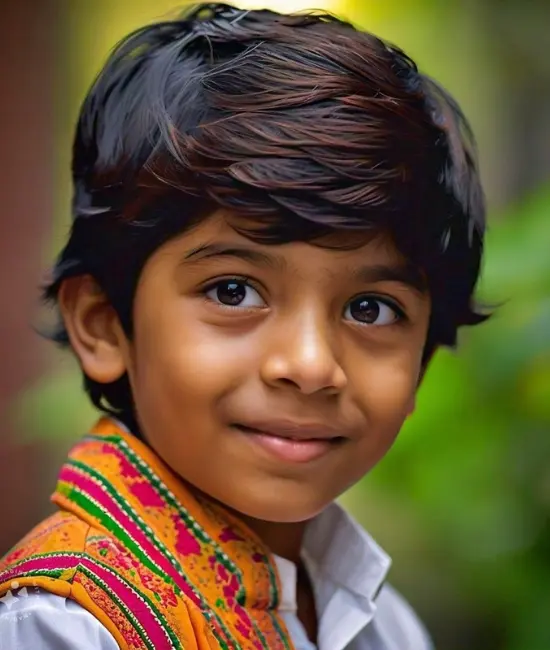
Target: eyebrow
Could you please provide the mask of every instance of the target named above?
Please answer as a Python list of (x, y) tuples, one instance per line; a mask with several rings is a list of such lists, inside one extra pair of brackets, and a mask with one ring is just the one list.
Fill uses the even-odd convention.
[(382, 265), (366, 266), (359, 269), (356, 274), (360, 281), (367, 283), (392, 282), (398, 283), (409, 287), (422, 295), (428, 294), (428, 288), (426, 278), (422, 271), (417, 267), (411, 264), (400, 264), (398, 265)]
[(280, 269), (286, 265), (284, 259), (255, 249), (230, 243), (225, 244), (220, 242), (201, 245), (193, 249), (186, 254), (184, 259), (197, 261), (210, 258), (229, 257), (241, 259), (259, 265), (268, 266)]
[[(203, 244), (189, 251), (184, 257), (184, 261), (198, 261), (213, 258), (227, 257), (236, 258), (259, 265), (271, 267), (280, 270), (286, 268), (286, 261), (282, 257), (270, 254), (245, 246), (229, 243), (218, 242)], [(422, 295), (426, 294), (428, 290), (425, 276), (420, 269), (413, 265), (405, 263), (393, 265), (370, 265), (354, 269), (353, 273), (359, 281), (369, 284), (388, 282), (398, 283), (409, 287)]]

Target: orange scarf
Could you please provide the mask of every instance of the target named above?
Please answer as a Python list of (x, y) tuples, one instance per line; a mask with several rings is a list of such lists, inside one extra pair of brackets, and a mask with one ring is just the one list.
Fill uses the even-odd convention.
[(51, 499), (60, 510), (36, 527), (0, 561), (0, 596), (11, 590), (35, 587), (75, 600), (97, 618), (110, 631), (122, 650), (218, 650), (293, 650), (283, 622), (277, 612), (280, 585), (274, 564), (267, 549), (256, 536), (237, 519), (217, 505), (191, 494), (173, 472), (146, 446), (111, 420), (103, 419), (72, 450), (60, 473), (58, 485)]

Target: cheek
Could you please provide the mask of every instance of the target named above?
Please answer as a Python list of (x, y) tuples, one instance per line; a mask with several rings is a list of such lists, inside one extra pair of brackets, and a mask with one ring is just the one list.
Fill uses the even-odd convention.
[(420, 374), (420, 355), (404, 352), (376, 362), (371, 360), (370, 365), (366, 360), (364, 365), (365, 371), (356, 375), (355, 388), (355, 399), (366, 416), (366, 420), (373, 431), (378, 432), (379, 436), (395, 436), (406, 418), (410, 414), (414, 401)]
[[(197, 320), (192, 311), (177, 306), (149, 315), (136, 324), (135, 344), (137, 352), (135, 381), (140, 403), (162, 404), (163, 408), (182, 409), (191, 406), (195, 412), (201, 405), (211, 405), (233, 388), (250, 372), (253, 364), (253, 348), (247, 335), (229, 337), (222, 329)], [(186, 410), (186, 417), (192, 413)]]

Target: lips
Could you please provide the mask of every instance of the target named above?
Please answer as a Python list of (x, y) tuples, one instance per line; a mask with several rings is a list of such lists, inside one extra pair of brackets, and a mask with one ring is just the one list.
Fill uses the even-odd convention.
[(284, 420), (273, 420), (269, 421), (250, 421), (236, 426), (254, 433), (260, 433), (300, 441), (323, 440), (334, 440), (343, 438), (341, 431), (335, 428), (324, 425), (320, 423), (302, 423)]
[(234, 425), (234, 427), (246, 435), (247, 439), (260, 448), (270, 456), (286, 462), (301, 463), (312, 462), (326, 455), (342, 444), (346, 439), (338, 433), (335, 429), (314, 423), (299, 423), (284, 421), (269, 421)]

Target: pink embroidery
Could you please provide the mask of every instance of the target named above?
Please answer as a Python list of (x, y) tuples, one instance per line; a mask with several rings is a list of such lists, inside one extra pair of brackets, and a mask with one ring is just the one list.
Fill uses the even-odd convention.
[(176, 544), (176, 550), (181, 554), (185, 556), (193, 554), (200, 555), (201, 548), (198, 542), (187, 529), (177, 514), (172, 515), (172, 519), (176, 532), (177, 537)]
[(226, 569), (223, 565), (219, 564), (218, 564), (216, 568), (218, 576), (223, 582), (227, 582), (228, 578), (229, 577)]
[(137, 498), (142, 505), (146, 507), (157, 507), (159, 508), (164, 507), (164, 502), (151, 485), (144, 482), (136, 483), (129, 486), (130, 490)]
[(247, 629), (240, 621), (238, 622), (237, 622), (235, 626), (238, 631), (247, 639), (251, 638), (250, 637), (250, 629)]
[(222, 531), (219, 536), (219, 540), (222, 542), (237, 541), (244, 541), (243, 538), (238, 535), (231, 527), (227, 526)]
[(139, 472), (126, 458), (121, 451), (117, 449), (111, 444), (102, 444), (101, 449), (101, 453), (108, 455), (112, 455), (116, 456), (119, 466), (120, 475), (125, 478), (140, 478), (141, 476)]

